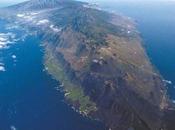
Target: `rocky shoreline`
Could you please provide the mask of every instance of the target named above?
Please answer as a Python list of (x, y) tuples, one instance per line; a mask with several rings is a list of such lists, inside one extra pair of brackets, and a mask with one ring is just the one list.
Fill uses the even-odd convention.
[[(92, 8), (88, 6), (84, 6), (81, 2), (70, 1), (54, 0), (55, 4), (52, 3), (48, 8), (46, 1), (41, 2), (38, 6), (28, 2), (12, 7), (18, 10), (15, 15), (12, 15), (11, 19), (15, 18), (21, 26), (28, 28), (32, 31), (38, 31), (37, 34), (43, 41), (43, 46), (45, 51), (44, 64), (47, 71), (55, 79), (62, 83), (61, 87), (62, 87), (65, 93), (65, 98), (69, 104), (71, 104), (74, 109), (83, 115), (102, 121), (112, 130), (166, 130), (173, 130), (173, 121), (170, 116), (166, 117), (169, 112), (174, 114), (174, 107), (170, 102), (166, 94), (165, 84), (160, 74), (155, 70), (148, 57), (143, 47), (141, 38), (137, 30), (133, 21), (124, 16), (111, 14), (102, 10)], [(25, 12), (21, 13), (21, 9), (23, 11), (25, 8)], [(55, 7), (57, 3), (58, 7)], [(172, 112), (169, 111), (171, 108)]]

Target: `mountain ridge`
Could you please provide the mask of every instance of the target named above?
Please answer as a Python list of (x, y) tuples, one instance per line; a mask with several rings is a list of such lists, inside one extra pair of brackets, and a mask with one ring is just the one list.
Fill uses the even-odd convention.
[[(27, 1), (14, 5), (8, 7), (8, 9), (12, 9), (22, 11), (37, 10), (46, 9), (53, 8), (57, 8), (61, 5), (71, 4), (75, 3), (71, 0), (30, 0), (28, 1)], [(76, 3), (80, 3), (82, 2), (78, 2)]]
[[(45, 53), (44, 62), (46, 69), (55, 79), (60, 81), (65, 92), (65, 99), (84, 115), (103, 121), (112, 130), (173, 130), (173, 119), (167, 122), (170, 118), (165, 115), (165, 113), (169, 113), (168, 109), (172, 108), (172, 114), (174, 108), (172, 107), (166, 94), (166, 90), (161, 75), (157, 73), (150, 62), (142, 44), (142, 41), (133, 21), (124, 16), (111, 14), (109, 13), (92, 7), (86, 3), (72, 1), (54, 0), (52, 2), (48, 1), (33, 0), (14, 6), (7, 8), (10, 9), (17, 9), (17, 15), (16, 12), (11, 16), (21, 23), (21, 25), (33, 31), (33, 27), (38, 30), (38, 34), (42, 36)], [(41, 12), (44, 8), (48, 12)], [(32, 16), (33, 10), (37, 14)], [(55, 8), (55, 10), (47, 10)], [(24, 9), (26, 13), (22, 13)], [(33, 23), (31, 21), (39, 21)], [(164, 117), (168, 117), (165, 121)]]

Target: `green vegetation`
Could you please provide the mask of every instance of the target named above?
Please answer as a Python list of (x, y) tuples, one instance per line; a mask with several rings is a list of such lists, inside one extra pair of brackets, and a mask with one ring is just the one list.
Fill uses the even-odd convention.
[(85, 8), (81, 6), (75, 6), (77, 5), (71, 6), (69, 4), (69, 6), (62, 8), (64, 9), (59, 9), (58, 11), (54, 12), (51, 18), (57, 26), (60, 26), (69, 28), (69, 27), (73, 29), (74, 31), (79, 32), (85, 36), (91, 42), (89, 42), (92, 46), (94, 45), (98, 46), (99, 45), (107, 45), (106, 38), (107, 34), (121, 35), (125, 36), (126, 35), (122, 33), (121, 29), (123, 29), (119, 26), (116, 26), (110, 23), (111, 16), (106, 12), (105, 11), (101, 11), (91, 8)]
[(61, 83), (62, 81), (64, 92), (65, 90), (65, 96), (67, 100), (71, 102), (76, 103), (75, 105), (79, 107), (79, 111), (83, 113), (83, 114), (87, 114), (91, 112), (92, 111), (96, 111), (96, 104), (90, 100), (90, 99), (87, 95), (86, 97), (81, 87), (78, 85), (73, 84), (69, 79), (67, 75), (66, 75), (64, 70), (62, 66), (59, 62), (55, 57), (55, 56), (52, 51), (48, 48), (46, 46), (45, 59), (44, 57), (45, 66), (49, 74), (51, 74), (55, 79), (60, 81)]

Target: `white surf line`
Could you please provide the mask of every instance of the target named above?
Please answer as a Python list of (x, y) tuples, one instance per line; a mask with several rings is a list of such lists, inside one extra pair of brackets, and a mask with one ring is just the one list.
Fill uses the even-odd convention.
[(173, 84), (172, 81), (168, 80), (165, 80), (164, 78), (163, 82), (165, 82), (167, 84), (172, 85)]

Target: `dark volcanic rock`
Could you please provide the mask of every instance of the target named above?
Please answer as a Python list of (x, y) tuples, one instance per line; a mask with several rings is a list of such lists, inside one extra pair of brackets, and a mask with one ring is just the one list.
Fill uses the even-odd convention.
[[(166, 90), (161, 76), (154, 68), (150, 62), (143, 48), (141, 39), (133, 21), (124, 16), (111, 14), (91, 7), (90, 4), (66, 0), (34, 0), (10, 7), (7, 9), (17, 9), (19, 13), (21, 11), (33, 11), (48, 10), (42, 13), (42, 19), (47, 18), (52, 25), (62, 28), (57, 32), (52, 31), (49, 29), (50, 25), (38, 26), (31, 24), (31, 27), (35, 26), (42, 35), (46, 51), (45, 64), (49, 72), (55, 78), (63, 83), (68, 96), (65, 97), (78, 109), (85, 114), (99, 120), (104, 121), (111, 130), (175, 130), (175, 114), (174, 107), (170, 105), (169, 100), (166, 94)], [(25, 26), (26, 23), (22, 25)]]

